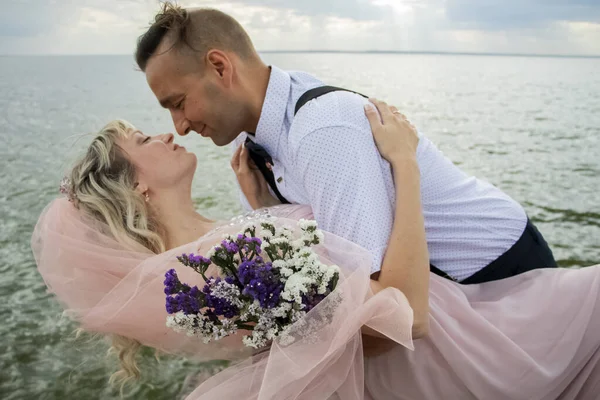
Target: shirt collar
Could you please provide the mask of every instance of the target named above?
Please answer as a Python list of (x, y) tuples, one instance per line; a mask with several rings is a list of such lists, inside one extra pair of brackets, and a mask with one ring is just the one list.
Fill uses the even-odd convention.
[(285, 118), (291, 92), (291, 79), (289, 74), (275, 66), (270, 66), (271, 71), (268, 85), (265, 97), (255, 135), (255, 141), (266, 149), (272, 157), (276, 159), (279, 141), (281, 137), (282, 128)]

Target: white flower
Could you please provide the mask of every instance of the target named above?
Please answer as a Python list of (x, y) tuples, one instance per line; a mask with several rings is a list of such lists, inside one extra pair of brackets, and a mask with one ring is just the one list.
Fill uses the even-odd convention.
[(317, 228), (317, 223), (315, 220), (311, 220), (301, 219), (298, 222), (298, 226), (303, 230), (313, 230)]
[(295, 338), (284, 331), (285, 332), (280, 333), (278, 341), (280, 345), (285, 346), (287, 346), (295, 342)]
[(323, 231), (319, 230), (316, 230), (314, 233), (319, 243), (323, 243), (324, 241), (324, 235)]
[(302, 304), (302, 294), (308, 293), (308, 288), (313, 282), (313, 280), (306, 276), (300, 273), (295, 273), (290, 276), (285, 284), (281, 297), (289, 301), (293, 301), (298, 304)]
[(290, 244), (295, 251), (297, 251), (305, 247), (305, 243), (304, 240), (300, 238), (300, 239), (293, 240)]
[(255, 347), (252, 336), (245, 335), (242, 339), (243, 344), (248, 347)]
[(318, 255), (311, 250), (310, 252), (311, 253), (306, 255), (306, 263), (309, 264), (319, 265), (324, 266), (324, 264), (320, 263), (319, 260)]
[(276, 245), (289, 244), (289, 242), (287, 238), (283, 237), (277, 237), (279, 238), (272, 239), (271, 242), (272, 245)]
[(215, 253), (215, 251), (214, 247), (212, 247), (206, 252), (205, 257), (209, 259), (213, 257)]
[(287, 262), (286, 260), (274, 260), (272, 263), (273, 268), (277, 268), (278, 269), (283, 268), (287, 268), (288, 263)]
[(328, 288), (330, 282), (335, 274), (335, 271), (331, 270), (327, 270), (324, 275), (320, 284), (317, 290), (318, 294), (325, 294)]
[(273, 238), (273, 236), (272, 232), (266, 229), (264, 229), (259, 232), (258, 236), (264, 240), (268, 240), (272, 238)]
[(168, 315), (166, 321), (166, 326), (177, 331), (179, 327), (173, 315)]
[(303, 247), (305, 248), (300, 249), (297, 254), (297, 257), (308, 257), (313, 253), (311, 249), (307, 247)]
[(241, 294), (239, 288), (234, 284), (227, 283), (226, 281), (220, 281), (216, 284), (214, 284), (215, 280), (211, 279), (209, 281), (211, 285), (211, 294), (216, 297), (226, 300), (238, 308), (243, 307), (243, 303), (240, 299)]
[(288, 227), (284, 226), (278, 231), (279, 235), (288, 239), (288, 240), (292, 240), (294, 236), (293, 234), (293, 230)]
[(219, 340), (225, 337), (237, 333), (237, 327), (232, 319), (224, 318), (220, 320), (221, 326), (215, 324), (212, 328), (213, 340)]
[(278, 329), (276, 328), (270, 328), (266, 333), (265, 337), (266, 335), (267, 340), (271, 340), (275, 338), (278, 333)]
[(268, 230), (272, 232), (276, 231), (274, 226), (270, 221), (266, 220), (261, 220), (259, 223), (262, 229), (264, 230)]
[(292, 324), (294, 324), (296, 328), (297, 327), (301, 327), (305, 325), (306, 321), (302, 319), (307, 315), (306, 311), (300, 310), (293, 310), (291, 317)]
[(276, 307), (272, 309), (271, 310), (272, 316), (275, 318), (282, 318), (286, 316), (288, 312), (292, 311), (292, 306), (290, 303), (286, 302), (282, 302)]
[(243, 321), (247, 321), (250, 317), (254, 317), (259, 315), (261, 309), (260, 304), (257, 299), (254, 302), (246, 306), (242, 312), (239, 318)]
[(255, 329), (250, 336), (244, 336), (242, 340), (245, 346), (256, 348), (264, 347), (265, 346), (267, 341), (264, 337), (263, 332)]

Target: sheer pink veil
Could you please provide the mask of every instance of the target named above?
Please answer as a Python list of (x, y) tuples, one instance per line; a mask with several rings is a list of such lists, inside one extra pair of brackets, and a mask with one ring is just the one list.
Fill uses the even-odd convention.
[[(107, 234), (107, 227), (84, 216), (66, 199), (57, 199), (42, 212), (32, 237), (32, 248), (39, 271), (48, 287), (65, 308), (67, 313), (89, 331), (116, 334), (139, 340), (143, 344), (170, 353), (180, 354), (200, 360), (237, 360), (233, 365), (205, 381), (189, 395), (187, 399), (316, 399), (339, 398), (353, 400), (363, 399), (363, 358), (360, 328), (366, 324), (398, 343), (411, 349), (412, 310), (402, 292), (389, 288), (375, 295), (371, 293), (369, 284), (370, 256), (366, 250), (337, 236), (325, 232), (325, 242), (316, 249), (323, 263), (339, 265), (342, 274), (337, 289), (293, 327), (294, 343), (284, 346), (275, 340), (268, 349), (255, 355), (241, 344), (241, 334), (205, 344), (200, 339), (187, 337), (166, 327), (165, 297), (163, 291), (164, 272), (175, 268), (182, 281), (202, 287), (204, 281), (198, 274), (178, 263), (175, 257), (180, 254), (193, 252), (203, 254), (222, 240), (223, 234), (238, 232), (251, 219), (271, 215), (277, 225), (294, 227), (298, 219), (312, 217), (307, 206), (280, 206), (261, 213), (235, 219), (191, 243), (158, 255), (144, 248), (126, 248)], [(216, 271), (209, 271), (209, 275), (217, 275)]]

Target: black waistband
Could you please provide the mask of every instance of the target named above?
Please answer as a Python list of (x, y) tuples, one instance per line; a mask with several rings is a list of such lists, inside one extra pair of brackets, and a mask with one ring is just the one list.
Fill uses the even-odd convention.
[(526, 226), (521, 236), (514, 245), (499, 257), (488, 265), (460, 283), (465, 284), (470, 284), (486, 282), (510, 277), (532, 269), (552, 267), (556, 266), (552, 253), (546, 242), (533, 223), (528, 218)]

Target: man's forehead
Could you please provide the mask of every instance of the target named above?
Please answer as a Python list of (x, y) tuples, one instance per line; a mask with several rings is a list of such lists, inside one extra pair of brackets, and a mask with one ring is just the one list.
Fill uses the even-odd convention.
[(149, 60), (145, 71), (148, 84), (156, 95), (166, 96), (170, 96), (190, 68), (185, 66), (185, 60), (182, 60), (183, 57), (176, 51), (171, 50), (165, 53), (160, 53), (152, 56)]
[(159, 53), (152, 56), (148, 61), (145, 72), (148, 83), (152, 86), (161, 86), (161, 83), (164, 83), (165, 79), (174, 74), (175, 70), (171, 52)]
[(176, 91), (178, 78), (170, 69), (164, 54), (152, 57), (152, 58), (148, 63), (145, 73), (147, 82), (150, 88), (159, 102), (164, 106), (169, 97), (173, 95)]

